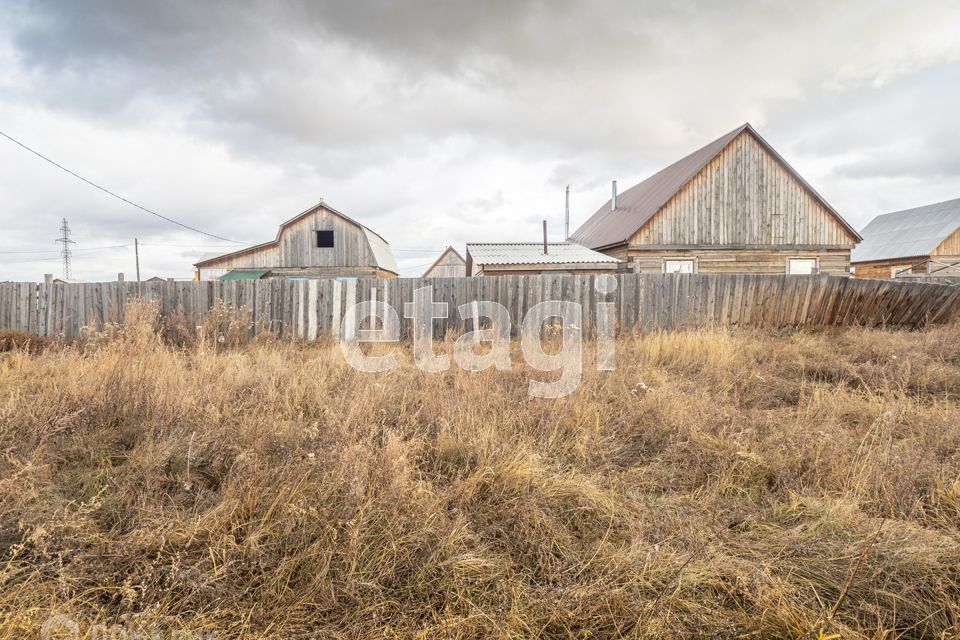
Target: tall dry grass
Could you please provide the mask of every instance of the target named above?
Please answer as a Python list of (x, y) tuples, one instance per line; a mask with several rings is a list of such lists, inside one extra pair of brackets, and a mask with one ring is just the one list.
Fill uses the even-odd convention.
[(257, 343), (233, 348), (214, 331), (187, 346), (169, 347), (148, 311), (138, 320), (73, 346), (15, 347), (0, 356), (0, 638), (38, 637), (39, 626), (54, 613), (79, 621), (82, 635), (99, 623), (129, 630), (216, 630), (221, 638), (739, 638), (956, 638), (960, 632), (960, 325), (913, 332), (851, 329), (817, 333), (697, 332), (619, 338), (617, 371), (592, 372), (588, 358), (580, 390), (565, 400), (535, 400), (525, 394), (530, 373), (517, 355), (511, 372), (421, 374), (412, 364), (408, 346), (400, 345), (400, 367), (386, 374), (359, 374), (345, 364), (335, 344)]

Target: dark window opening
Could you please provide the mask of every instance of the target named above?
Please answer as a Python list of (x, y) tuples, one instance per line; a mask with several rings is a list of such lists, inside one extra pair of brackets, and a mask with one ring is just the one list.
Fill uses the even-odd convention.
[(316, 233), (317, 248), (334, 248), (334, 231), (330, 230), (317, 230)]

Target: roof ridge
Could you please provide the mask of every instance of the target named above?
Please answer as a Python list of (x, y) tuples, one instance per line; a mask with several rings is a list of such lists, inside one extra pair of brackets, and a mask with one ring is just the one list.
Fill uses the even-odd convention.
[(744, 132), (748, 132), (761, 147), (832, 215), (840, 222), (853, 237), (860, 239), (860, 235), (753, 127), (747, 122), (679, 159), (617, 195), (618, 203), (616, 210), (611, 209), (612, 199), (607, 199), (601, 207), (568, 238), (595, 249), (621, 245), (629, 241), (630, 237), (647, 224), (661, 209)]
[(885, 216), (904, 213), (937, 206), (960, 201), (960, 197), (957, 197), (941, 201), (913, 207), (909, 207), (905, 209), (890, 211), (876, 215), (874, 219)]
[[(612, 198), (606, 200), (598, 211), (570, 236), (570, 240), (582, 243), (591, 248), (596, 248), (621, 244), (646, 223), (685, 185), (689, 182), (734, 139), (744, 131), (754, 131), (749, 123), (745, 123), (680, 158), (619, 194), (618, 201), (644, 193), (644, 186), (650, 192), (646, 200), (618, 207), (616, 211), (611, 211)], [(603, 227), (609, 218), (614, 215), (618, 216), (617, 222), (622, 223), (611, 233), (603, 234)], [(626, 226), (621, 213), (631, 210), (640, 213), (640, 219)]]

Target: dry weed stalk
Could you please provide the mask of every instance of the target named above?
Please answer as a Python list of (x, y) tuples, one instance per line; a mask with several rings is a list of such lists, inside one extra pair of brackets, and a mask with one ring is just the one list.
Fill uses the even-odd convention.
[(0, 639), (31, 637), (52, 614), (68, 615), (86, 629), (95, 623), (147, 630), (217, 630), (220, 638), (521, 638), (717, 637), (886, 639), (959, 637), (960, 629), (960, 325), (910, 332), (858, 329), (774, 334), (712, 331), (625, 336), (618, 340), (619, 366), (613, 373), (584, 369), (584, 384), (568, 399), (545, 401), (526, 397), (527, 371), (517, 358), (511, 372), (421, 374), (401, 344), (398, 368), (384, 375), (361, 374), (346, 366), (334, 342), (282, 343), (264, 335), (245, 345), (251, 326), (222, 317), (196, 337), (172, 339), (147, 308), (79, 346), (11, 344), (0, 363)]

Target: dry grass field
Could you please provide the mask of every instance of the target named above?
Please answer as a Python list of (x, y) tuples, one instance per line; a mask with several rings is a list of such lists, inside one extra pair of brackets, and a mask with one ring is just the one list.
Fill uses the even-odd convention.
[(39, 638), (42, 623), (56, 613), (79, 622), (79, 637), (92, 637), (94, 625), (111, 625), (116, 638), (144, 629), (168, 638), (176, 631), (216, 631), (219, 638), (960, 638), (960, 324), (921, 331), (839, 329), (826, 332), (684, 332), (621, 337), (616, 372), (594, 372), (587, 357), (581, 388), (569, 398), (537, 401), (525, 394), (530, 373), (517, 356), (511, 372), (423, 374), (412, 365), (408, 347), (401, 350), (401, 366), (386, 374), (359, 374), (345, 364), (336, 345), (283, 343), (264, 338), (242, 347), (215, 338), (174, 346), (158, 337), (145, 310), (143, 319), (73, 345), (26, 345), (11, 337), (0, 344), (0, 639)]

